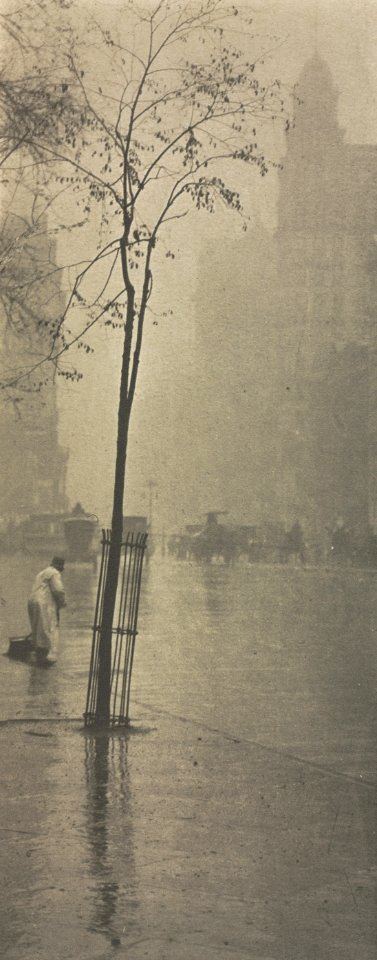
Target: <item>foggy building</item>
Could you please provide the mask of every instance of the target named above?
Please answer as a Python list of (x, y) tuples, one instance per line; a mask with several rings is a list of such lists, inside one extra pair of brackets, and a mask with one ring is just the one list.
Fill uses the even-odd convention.
[(210, 480), (211, 495), (220, 505), (248, 522), (268, 517), (288, 523), (300, 517), (309, 534), (318, 537), (342, 521), (362, 534), (374, 513), (377, 433), (373, 415), (374, 353), (370, 342), (375, 314), (375, 262), (377, 146), (348, 144), (338, 122), (338, 93), (327, 65), (317, 54), (306, 64), (297, 87), (302, 103), (297, 112), (296, 126), (287, 134), (287, 147), (279, 180), (277, 227), (274, 236), (259, 226), (250, 237), (213, 252), (216, 287), (205, 293), (203, 276), (199, 283), (197, 344), (202, 384), (207, 381), (209, 400), (204, 402), (208, 426), (202, 460)]
[(276, 243), (277, 273), (277, 304), (283, 337), (287, 339), (286, 349), (282, 349), (282, 360), (285, 365), (286, 395), (280, 422), (282, 490), (286, 498), (286, 507), (304, 516), (308, 524), (319, 530), (341, 519), (361, 532), (368, 524), (370, 485), (369, 457), (370, 453), (369, 390), (370, 349), (369, 341), (374, 310), (372, 258), (375, 244), (377, 147), (347, 145), (337, 118), (337, 94), (329, 67), (316, 55), (306, 66), (299, 80), (299, 94), (303, 101), (298, 113), (297, 124), (287, 138), (287, 151), (281, 176)]
[(271, 291), (276, 287), (276, 266), (273, 254), (273, 240), (259, 221), (243, 239), (225, 241), (220, 248), (207, 248), (201, 262), (197, 300), (195, 393), (198, 413), (195, 441), (197, 482), (202, 509), (225, 510), (234, 521), (249, 523), (268, 517), (276, 511), (277, 462), (276, 439), (276, 412), (278, 407), (279, 363), (275, 333), (272, 321)]
[(0, 394), (0, 441), (2, 456), (0, 495), (0, 518), (5, 519), (21, 517), (36, 513), (64, 511), (67, 507), (65, 488), (68, 454), (59, 444), (56, 390), (50, 366), (38, 367), (39, 361), (48, 354), (51, 346), (51, 331), (47, 323), (61, 312), (64, 300), (57, 277), (54, 242), (48, 234), (47, 220), (41, 218), (36, 229), (29, 230), (25, 219), (17, 215), (8, 216), (4, 220), (2, 236), (9, 254), (5, 261), (0, 292), (0, 319), (2, 342), (1, 379), (4, 380), (37, 365), (30, 384), (25, 378), (9, 392)]

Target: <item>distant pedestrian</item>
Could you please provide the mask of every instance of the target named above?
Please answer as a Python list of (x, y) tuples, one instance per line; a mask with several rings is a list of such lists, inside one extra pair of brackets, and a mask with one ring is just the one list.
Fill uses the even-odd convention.
[(64, 569), (65, 560), (61, 557), (54, 557), (50, 566), (41, 571), (36, 577), (28, 603), (28, 611), (32, 634), (32, 645), (38, 660), (50, 663), (56, 663), (59, 640), (59, 618), (60, 610), (66, 605), (64, 588), (61, 574)]

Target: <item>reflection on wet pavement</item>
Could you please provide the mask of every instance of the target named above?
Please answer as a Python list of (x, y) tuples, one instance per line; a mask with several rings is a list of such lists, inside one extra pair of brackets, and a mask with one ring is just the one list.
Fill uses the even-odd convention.
[[(68, 569), (65, 580), (70, 605), (64, 615), (60, 656), (56, 668), (45, 670), (2, 658), (2, 719), (28, 717), (30, 723), (0, 726), (3, 750), (1, 810), (2, 837), (13, 837), (9, 855), (5, 850), (6, 906), (4, 941), (6, 960), (110, 960), (116, 950), (129, 960), (242, 960), (292, 960), (375, 960), (374, 902), (376, 874), (375, 808), (377, 651), (375, 641), (377, 598), (374, 576), (360, 572), (258, 567), (195, 567), (152, 559), (144, 578), (131, 700), (133, 728), (125, 737), (84, 734), (81, 721), (67, 726), (63, 718), (81, 718), (85, 703), (96, 576), (88, 569)], [(4, 568), (2, 594), (6, 592), (8, 618), (3, 639), (21, 625), (31, 570), (20, 563), (11, 582)], [(12, 732), (12, 756), (6, 749), (10, 728)], [(51, 718), (47, 725), (36, 722), (42, 716)]]
[[(142, 592), (131, 697), (131, 717), (140, 713), (138, 703), (175, 714), (272, 747), (277, 743), (293, 753), (318, 762), (334, 762), (358, 776), (360, 771), (359, 732), (375, 723), (373, 711), (377, 678), (377, 651), (373, 627), (377, 617), (377, 597), (373, 575), (364, 572), (253, 565), (230, 568), (221, 565), (203, 566), (161, 561), (157, 557), (145, 569)], [(85, 707), (96, 577), (90, 566), (68, 566), (65, 576), (68, 606), (62, 618), (61, 643), (58, 665), (48, 671), (2, 658), (3, 692), (0, 708), (0, 719), (26, 717), (81, 717)], [(7, 645), (6, 636), (20, 628), (26, 619), (25, 600), (31, 577), (30, 560), (12, 558), (13, 577), (5, 564), (2, 573), (2, 593), (6, 598), (7, 624), (3, 624), (3, 650)], [(366, 761), (373, 766), (375, 748)]]
[(94, 932), (101, 932), (114, 939), (119, 934), (114, 924), (118, 908), (122, 910), (123, 922), (130, 929), (132, 925), (132, 910), (138, 905), (135, 896), (135, 873), (133, 853), (131, 797), (127, 758), (128, 740), (121, 738), (111, 738), (104, 736), (85, 738), (85, 767), (87, 798), (85, 809), (89, 868), (93, 881), (93, 900), (92, 915), (88, 929)]

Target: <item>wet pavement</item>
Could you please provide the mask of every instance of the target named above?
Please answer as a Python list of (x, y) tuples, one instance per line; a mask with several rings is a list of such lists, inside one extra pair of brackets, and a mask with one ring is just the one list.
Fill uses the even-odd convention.
[[(84, 960), (122, 956), (132, 960), (215, 960), (375, 960), (377, 949), (375, 905), (377, 867), (376, 818), (377, 579), (374, 573), (352, 570), (299, 569), (257, 565), (199, 568), (154, 557), (145, 573), (131, 699), (132, 729), (126, 737), (90, 736), (82, 731), (95, 578), (88, 568), (67, 568), (65, 579), (70, 603), (64, 617), (59, 664), (48, 672), (2, 658), (0, 746), (2, 769), (2, 946), (5, 960)], [(36, 563), (12, 560), (12, 574), (4, 564), (1, 581), (3, 636), (23, 632), (26, 622), (23, 603)]]

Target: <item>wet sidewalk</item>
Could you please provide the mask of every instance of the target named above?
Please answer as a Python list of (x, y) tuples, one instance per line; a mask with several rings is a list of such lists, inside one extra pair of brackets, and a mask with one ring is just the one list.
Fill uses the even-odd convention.
[(376, 960), (375, 896), (377, 869), (375, 823), (377, 777), (360, 773), (326, 757), (325, 746), (319, 762), (297, 757), (282, 744), (274, 746), (236, 735), (233, 729), (216, 729), (140, 702), (134, 704), (132, 728), (126, 736), (93, 736), (83, 733), (82, 721), (21, 720), (0, 724), (2, 871), (2, 956), (7, 960), (109, 960), (113, 957), (143, 960)]

